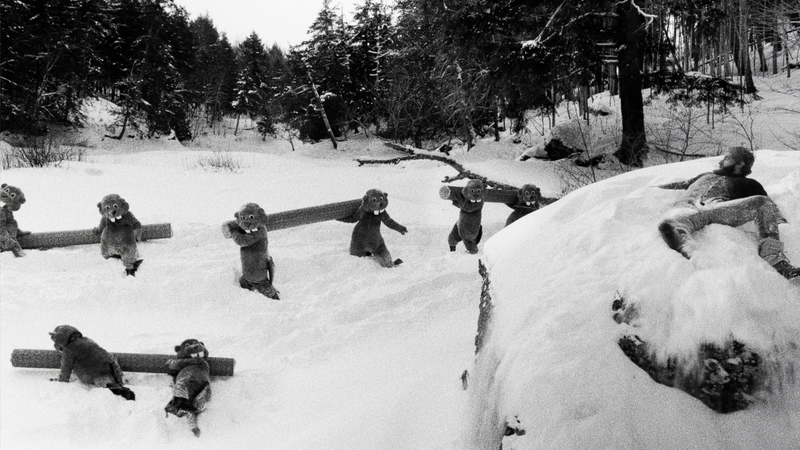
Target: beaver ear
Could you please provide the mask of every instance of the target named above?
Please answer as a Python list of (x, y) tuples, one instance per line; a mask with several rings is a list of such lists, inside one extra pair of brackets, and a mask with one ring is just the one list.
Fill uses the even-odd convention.
[(83, 337), (81, 332), (77, 331), (75, 331), (70, 335), (68, 339), (68, 343), (70, 343), (77, 339), (81, 338)]
[(238, 211), (234, 213), (234, 217), (238, 220), (239, 218), (239, 213)]
[(0, 188), (6, 188), (4, 187), (9, 186), (5, 183), (2, 183), (0, 186)]
[(24, 204), (26, 202), (26, 198), (24, 196), (20, 196), (22, 197), (18, 199), (18, 203), (20, 204)]
[(181, 347), (182, 346), (178, 345), (174, 347), (174, 349), (176, 353), (180, 352), (181, 348)]
[(257, 215), (258, 214), (260, 219), (262, 220), (266, 220), (267, 216), (263, 208), (259, 207), (257, 211)]
[(102, 212), (102, 202), (98, 202), (97, 205), (98, 209)]
[(129, 205), (124, 199), (120, 198), (120, 200), (121, 206), (122, 206), (127, 209), (128, 207), (129, 209)]

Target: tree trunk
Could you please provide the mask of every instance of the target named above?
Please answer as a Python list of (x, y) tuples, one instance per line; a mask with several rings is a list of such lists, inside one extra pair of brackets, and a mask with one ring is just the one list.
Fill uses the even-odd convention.
[(622, 46), (618, 56), (619, 63), (620, 103), (622, 118), (622, 141), (619, 149), (613, 154), (624, 164), (639, 167), (643, 167), (643, 160), (647, 153), (647, 146), (644, 122), (642, 90), (641, 61), (641, 50), (639, 44), (644, 33), (644, 19), (639, 15), (640, 10), (631, 0), (627, 0), (618, 5), (616, 13), (619, 17), (618, 43)]
[(308, 74), (310, 85), (312, 89), (314, 95), (319, 105), (320, 114), (326, 127), (327, 132), (334, 148), (334, 149), (338, 149), (338, 144), (336, 140), (335, 136), (333, 132), (328, 118), (324, 108), (324, 105), (309, 70)]
[(757, 92), (754, 82), (753, 77), (749, 54), (749, 32), (748, 11), (747, 0), (739, 0), (740, 7), (739, 12), (739, 36), (740, 58), (741, 62), (740, 69), (740, 73), (744, 78), (745, 92), (748, 94), (753, 94)]

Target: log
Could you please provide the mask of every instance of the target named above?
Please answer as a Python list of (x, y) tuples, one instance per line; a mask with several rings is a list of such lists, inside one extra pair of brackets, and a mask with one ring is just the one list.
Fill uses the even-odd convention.
[(267, 222), (266, 227), (268, 231), (272, 231), (331, 220), (343, 219), (352, 215), (358, 210), (363, 200), (359, 199), (305, 208), (275, 213), (267, 215)]
[[(486, 189), (484, 200), (486, 202), (510, 204), (511, 203), (516, 203), (518, 198), (516, 190), (494, 189)], [(440, 197), (444, 200), (453, 200), (453, 196), (461, 191), (463, 187), (450, 185), (445, 185), (440, 188), (439, 193)]]
[[(94, 233), (93, 229), (51, 232), (32, 233), (27, 235), (19, 236), (17, 240), (23, 249), (63, 247), (75, 245), (100, 244), (100, 235)], [(161, 223), (157, 224), (144, 225), (141, 227), (142, 233), (142, 240), (147, 240), (173, 237), (170, 223)]]
[[(168, 373), (166, 361), (176, 355), (158, 354), (110, 353), (116, 358), (123, 372)], [(15, 349), (11, 354), (12, 367), (50, 369), (59, 369), (61, 362), (61, 354), (54, 350), (22, 349)], [(231, 358), (211, 357), (207, 358), (212, 376), (233, 376), (234, 372), (235, 360)]]

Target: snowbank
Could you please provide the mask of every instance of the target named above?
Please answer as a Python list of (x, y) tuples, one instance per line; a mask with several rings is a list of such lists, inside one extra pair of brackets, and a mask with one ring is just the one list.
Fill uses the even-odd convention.
[[(689, 177), (715, 168), (719, 157), (635, 171), (577, 190), (554, 204), (513, 224), (487, 242), (485, 253), (494, 305), (488, 341), (477, 359), (471, 394), (470, 438), (474, 448), (498, 448), (507, 421), (519, 420), (527, 434), (505, 438), (504, 449), (585, 449), (699, 448), (708, 449), (796, 448), (800, 438), (800, 390), (786, 372), (800, 361), (796, 345), (800, 336), (800, 288), (786, 281), (757, 256), (755, 237), (738, 229), (713, 224), (697, 234), (693, 257), (689, 261), (667, 247), (656, 230), (660, 218), (680, 193), (651, 186)], [(691, 358), (701, 342), (722, 343), (732, 335), (763, 356), (777, 384), (747, 411), (719, 416), (682, 391), (657, 384), (624, 356), (616, 342), (627, 327), (612, 320), (611, 303), (617, 292), (638, 305), (643, 323), (637, 334), (660, 350), (660, 357)], [(789, 258), (800, 263), (800, 152), (759, 151), (752, 176), (761, 182), (790, 222), (779, 229)]]

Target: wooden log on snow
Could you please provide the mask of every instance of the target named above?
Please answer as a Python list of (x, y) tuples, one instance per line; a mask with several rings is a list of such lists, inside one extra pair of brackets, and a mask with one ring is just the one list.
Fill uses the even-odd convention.
[[(160, 354), (111, 353), (118, 361), (123, 372), (168, 373), (166, 361), (176, 355)], [(54, 350), (22, 349), (14, 349), (11, 358), (12, 366), (22, 368), (59, 369), (61, 362), (61, 354)], [(234, 372), (235, 360), (231, 358), (209, 357), (207, 361), (210, 367), (210, 375), (215, 376), (233, 376)]]
[(271, 231), (326, 221), (346, 218), (354, 214), (361, 205), (363, 199), (359, 199), (293, 210), (275, 213), (267, 215), (267, 230)]
[[(85, 229), (82, 230), (33, 233), (27, 235), (19, 236), (17, 240), (23, 249), (63, 247), (75, 245), (100, 244), (100, 235), (94, 233), (93, 229)], [(144, 225), (141, 227), (142, 233), (142, 240), (146, 240), (168, 238), (172, 237), (171, 225), (168, 223)]]
[[(495, 189), (486, 189), (484, 200), (486, 202), (510, 204), (508, 203), (516, 203), (517, 199), (518, 199), (516, 190)], [(453, 200), (455, 194), (460, 193), (463, 187), (450, 185), (445, 185), (440, 188), (439, 193), (440, 197), (444, 200)]]

